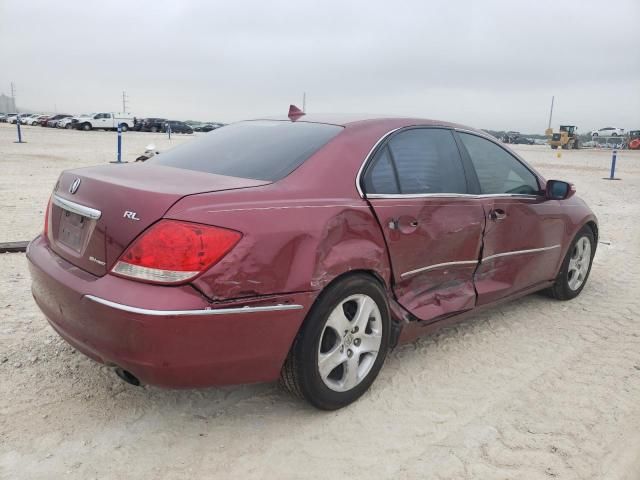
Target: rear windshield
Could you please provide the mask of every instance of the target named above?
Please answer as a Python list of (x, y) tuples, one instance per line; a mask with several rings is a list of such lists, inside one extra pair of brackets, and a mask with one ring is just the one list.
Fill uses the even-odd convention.
[(342, 127), (325, 124), (302, 122), (276, 121), (245, 121), (222, 127), (173, 149), (155, 156), (147, 162), (150, 163), (228, 176), (269, 181), (276, 181), (287, 176), (315, 152), (342, 131)]

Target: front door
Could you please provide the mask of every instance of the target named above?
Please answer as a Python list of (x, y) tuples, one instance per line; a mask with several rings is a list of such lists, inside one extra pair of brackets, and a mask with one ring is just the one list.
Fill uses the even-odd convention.
[(381, 226), (389, 252), (393, 276), (393, 290), (399, 303), (421, 321), (432, 321), (438, 317), (473, 308), (475, 304), (473, 275), (478, 263), (485, 218), (483, 206), (464, 194), (468, 192), (462, 161), (452, 131), (440, 128), (411, 128), (396, 133), (380, 148), (364, 173), (364, 190)]
[(482, 260), (476, 272), (475, 280), (479, 306), (522, 291), (553, 279), (561, 260), (562, 252), (561, 243), (564, 233), (565, 221), (557, 201), (545, 200), (539, 180), (523, 163), (498, 144), (477, 135), (459, 132), (459, 138), (475, 170), (481, 193), (477, 201), (482, 204), (486, 219), (486, 225), (483, 242)]

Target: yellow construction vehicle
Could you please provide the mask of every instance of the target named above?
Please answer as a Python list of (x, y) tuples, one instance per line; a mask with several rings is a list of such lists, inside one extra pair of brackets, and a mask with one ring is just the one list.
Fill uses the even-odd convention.
[(552, 128), (548, 128), (545, 132), (545, 134), (548, 138), (548, 142), (553, 150), (559, 147), (563, 149), (579, 149), (579, 140), (577, 132), (578, 127), (571, 125), (561, 125), (558, 132), (554, 133)]

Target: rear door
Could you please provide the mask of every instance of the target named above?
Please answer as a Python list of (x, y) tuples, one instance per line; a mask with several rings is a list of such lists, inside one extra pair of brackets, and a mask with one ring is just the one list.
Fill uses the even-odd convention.
[(478, 262), (484, 219), (483, 207), (467, 195), (468, 191), (463, 164), (452, 130), (440, 128), (409, 128), (393, 134), (379, 149), (363, 174), (363, 188), (381, 226), (387, 245), (393, 272), (393, 289), (398, 302), (415, 316), (424, 321), (432, 321), (438, 317), (473, 308), (475, 304), (475, 292), (473, 284), (473, 274)]
[(558, 201), (548, 200), (544, 197), (539, 179), (528, 167), (499, 144), (483, 137), (470, 133), (459, 132), (463, 153), (468, 156), (476, 174), (480, 190), (477, 202), (481, 203), (486, 217), (486, 226), (484, 234), (482, 261), (476, 272), (475, 282), (478, 295), (478, 305), (483, 305), (553, 279), (560, 261), (565, 225), (564, 214)]

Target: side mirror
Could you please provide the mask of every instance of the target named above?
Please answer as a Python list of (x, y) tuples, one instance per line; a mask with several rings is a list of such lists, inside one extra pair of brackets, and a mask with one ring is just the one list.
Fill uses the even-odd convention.
[(567, 199), (574, 195), (576, 190), (574, 185), (570, 183), (564, 181), (558, 180), (548, 180), (546, 184), (545, 193), (545, 197), (550, 200), (562, 200)]

